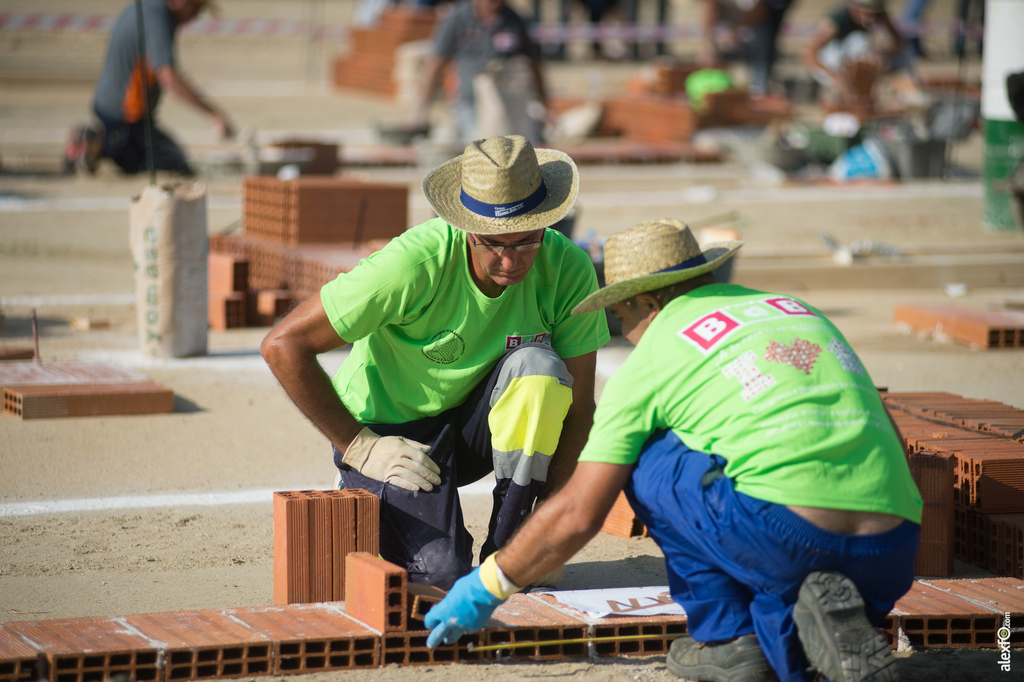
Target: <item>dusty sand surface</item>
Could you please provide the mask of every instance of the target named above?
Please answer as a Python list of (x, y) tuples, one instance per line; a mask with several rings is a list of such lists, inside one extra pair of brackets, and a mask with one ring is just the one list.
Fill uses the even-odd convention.
[[(329, 445), (291, 405), (257, 354), (266, 327), (211, 333), (206, 357), (159, 361), (142, 358), (135, 333), (134, 278), (127, 240), (129, 199), (145, 185), (145, 178), (123, 178), (105, 166), (96, 177), (58, 177), (56, 161), (68, 126), (85, 119), (104, 41), (97, 35), (0, 32), (0, 154), (4, 161), (0, 181), (0, 346), (31, 346), (31, 310), (38, 313), (42, 359), (102, 361), (136, 369), (175, 390), (175, 412), (167, 415), (22, 421), (0, 416), (0, 621), (256, 605), (272, 601), (270, 490), (327, 488), (333, 475)], [(913, 250), (963, 251), (967, 248), (1020, 255), (1024, 269), (1024, 238), (1020, 233), (996, 234), (981, 229), (981, 189), (977, 180), (909, 183), (901, 187), (857, 191), (765, 186), (741, 164), (583, 167), (578, 234), (609, 235), (639, 220), (666, 215), (694, 221), (736, 210), (746, 247), (736, 265), (740, 283), (776, 252), (821, 268), (821, 231), (846, 242), (865, 237)], [(310, 44), (299, 38), (183, 37), (182, 66), (244, 126), (265, 136), (314, 135), (356, 148), (373, 144), (372, 122), (403, 117), (406, 109), (392, 102), (331, 89), (322, 79), (344, 43)], [(940, 390), (1024, 406), (1024, 350), (979, 351), (899, 333), (891, 318), (894, 303), (950, 301), (942, 286), (905, 281), (883, 286), (865, 269), (861, 287), (828, 288), (828, 277), (807, 277), (797, 293), (829, 314), (860, 353), (876, 384), (895, 390)], [(548, 678), (611, 680), (671, 680), (661, 658), (375, 670), (309, 676), (319, 681), (342, 679), (407, 680), (451, 674), (466, 680)], [(662, 556), (652, 541), (600, 535), (571, 561), (562, 589), (666, 584)], [(1001, 679), (994, 650), (903, 653), (905, 680)], [(551, 66), (553, 90), (568, 95), (596, 85), (613, 91), (638, 65), (571, 62)], [(208, 176), (208, 231), (232, 230), (242, 215), (239, 176)], [(162, 117), (197, 157), (233, 147), (215, 142), (202, 119), (168, 97)], [(345, 170), (346, 174), (409, 184), (411, 225), (431, 215), (418, 189), (422, 168)], [(221, 0), (229, 16), (306, 19), (308, 3)], [(1011, 279), (1002, 286), (972, 287), (956, 302), (980, 308), (1000, 307), (1022, 287)], [(490, 498), (474, 489), (463, 498), (470, 530), (480, 542), (485, 530)], [(8, 0), (3, 10), (82, 13), (84, 3), (55, 0)], [(975, 173), (982, 165), (978, 135), (953, 150), (958, 167)], [(629, 348), (616, 340), (599, 354), (601, 379), (610, 375)], [(343, 24), (351, 18), (351, 1), (325, 2), (324, 23)], [(76, 332), (68, 322), (78, 316), (106, 317), (110, 329)], [(90, 14), (115, 14), (125, 1), (88, 2)], [(253, 493), (252, 502), (206, 504), (226, 493)], [(337, 368), (346, 354), (333, 352), (322, 359), (327, 369)], [(982, 570), (958, 562), (958, 576), (987, 575)], [(814, 3), (804, 0), (795, 17), (813, 16)]]

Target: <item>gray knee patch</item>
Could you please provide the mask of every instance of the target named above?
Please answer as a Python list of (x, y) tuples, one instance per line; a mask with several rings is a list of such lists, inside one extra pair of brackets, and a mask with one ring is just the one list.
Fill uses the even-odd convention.
[(528, 376), (548, 376), (556, 378), (561, 384), (571, 389), (573, 384), (573, 379), (559, 355), (549, 345), (528, 345), (512, 351), (506, 359), (499, 373), (489, 401), (492, 407), (505, 391), (513, 379)]

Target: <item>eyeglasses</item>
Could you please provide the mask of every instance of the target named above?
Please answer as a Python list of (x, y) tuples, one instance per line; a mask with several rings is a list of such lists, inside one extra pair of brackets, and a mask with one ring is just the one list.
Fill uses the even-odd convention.
[(482, 252), (500, 255), (506, 249), (510, 249), (517, 253), (533, 251), (539, 249), (543, 243), (543, 239), (536, 241), (507, 245), (501, 244), (491, 244), (477, 241), (472, 235), (469, 235), (470, 242), (474, 248)]

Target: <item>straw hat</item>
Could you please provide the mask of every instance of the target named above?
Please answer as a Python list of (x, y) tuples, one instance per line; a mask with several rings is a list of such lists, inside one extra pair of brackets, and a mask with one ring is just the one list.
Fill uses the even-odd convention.
[(430, 171), (422, 182), (423, 191), (433, 210), (453, 227), (478, 234), (503, 234), (532, 231), (553, 225), (567, 215), (575, 203), (579, 188), (579, 175), (575, 164), (566, 153), (549, 149), (535, 150), (527, 139), (516, 134), (478, 140), (467, 145), (463, 154)]
[(743, 245), (743, 241), (727, 241), (711, 243), (702, 249), (687, 225), (679, 220), (664, 218), (639, 224), (609, 238), (604, 247), (604, 270), (607, 286), (588, 296), (572, 310), (573, 314), (595, 311), (638, 294), (694, 278), (718, 268)]

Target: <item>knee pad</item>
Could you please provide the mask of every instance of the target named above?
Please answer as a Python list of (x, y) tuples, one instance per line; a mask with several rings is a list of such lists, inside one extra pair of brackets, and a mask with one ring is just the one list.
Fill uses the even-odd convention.
[(490, 399), (491, 409), (488, 416), (496, 475), (500, 478), (510, 478), (519, 485), (526, 486), (532, 480), (546, 482), (548, 465), (558, 443), (563, 422), (572, 401), (572, 378), (560, 357), (548, 346), (525, 346), (512, 352), (505, 360)]

